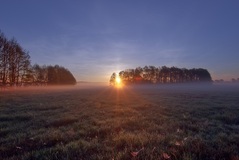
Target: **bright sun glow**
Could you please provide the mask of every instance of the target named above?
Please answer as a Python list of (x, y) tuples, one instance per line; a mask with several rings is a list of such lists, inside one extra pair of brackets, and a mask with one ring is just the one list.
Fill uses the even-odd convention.
[(121, 81), (120, 77), (116, 77), (116, 83), (119, 84), (121, 83)]
[(118, 75), (115, 80), (116, 84), (115, 82), (115, 86), (118, 88), (121, 88), (122, 86), (122, 84), (121, 79)]

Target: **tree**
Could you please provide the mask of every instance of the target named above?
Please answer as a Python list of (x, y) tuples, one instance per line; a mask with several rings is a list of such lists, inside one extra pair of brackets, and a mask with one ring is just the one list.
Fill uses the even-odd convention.
[(162, 83), (166, 83), (169, 82), (169, 68), (165, 66), (162, 66), (161, 70), (162, 76)]
[(5, 85), (7, 81), (7, 61), (8, 57), (7, 56), (7, 52), (6, 50), (8, 46), (7, 41), (7, 40), (2, 32), (0, 30), (0, 83), (1, 81), (2, 85)]
[(145, 66), (143, 69), (143, 77), (144, 83), (149, 83), (150, 81), (150, 70), (148, 66)]
[[(174, 66), (169, 68), (169, 67), (164, 66), (157, 68), (153, 66), (145, 66), (144, 68), (138, 67), (135, 69), (127, 69), (119, 72), (119, 75), (123, 83), (127, 84), (134, 83), (175, 83), (196, 82), (212, 82), (211, 76), (209, 72), (205, 69), (200, 68), (198, 69), (194, 69), (196, 68), (190, 69), (182, 68), (182, 69), (175, 67)], [(114, 83), (116, 73), (113, 73), (110, 79), (110, 83)]]
[(115, 85), (116, 77), (116, 73), (115, 72), (111, 75), (110, 80), (110, 85)]
[(29, 53), (22, 48), (17, 41), (13, 38), (10, 40), (7, 39), (1, 31), (0, 32), (0, 84), (4, 86), (8, 85), (13, 86), (26, 85), (32, 85), (53, 84), (76, 84), (76, 80), (72, 74), (69, 70), (63, 67), (57, 66), (59, 65), (51, 66), (41, 66), (37, 65), (31, 66), (30, 57)]
[(157, 73), (157, 71), (156, 67), (152, 66), (149, 66), (148, 69), (149, 74), (148, 72), (149, 78), (149, 80), (154, 83), (158, 82), (157, 81), (156, 77)]
[(197, 80), (201, 82), (211, 82), (212, 80), (210, 73), (205, 69), (199, 68), (200, 69), (196, 69), (195, 72), (195, 77), (199, 78)]
[(72, 85), (76, 84), (76, 80), (70, 71), (63, 67), (58, 66), (60, 65), (56, 65), (54, 66), (48, 66), (47, 69), (48, 81), (47, 83), (51, 85)]
[(32, 71), (33, 69), (34, 81), (35, 85), (46, 85), (48, 81), (48, 73), (47, 66), (43, 65), (44, 66), (41, 66), (37, 64), (35, 64), (34, 66), (33, 64)]
[(7, 85), (8, 84), (12, 86), (15, 85), (21, 85), (21, 84), (23, 80), (22, 78), (26, 71), (27, 70), (29, 70), (30, 64), (30, 57), (28, 53), (29, 52), (24, 51), (14, 38), (9, 41), (5, 38), (4, 34), (0, 32), (0, 81), (3, 85)]
[(142, 77), (143, 73), (143, 69), (141, 67), (137, 67), (134, 71), (134, 82), (138, 83), (142, 83), (143, 78)]

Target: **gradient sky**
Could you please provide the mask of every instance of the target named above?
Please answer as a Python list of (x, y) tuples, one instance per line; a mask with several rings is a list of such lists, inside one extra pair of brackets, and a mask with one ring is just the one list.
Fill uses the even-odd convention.
[(206, 68), (211, 74), (213, 79), (218, 79), (231, 80), (231, 78), (239, 78), (239, 0), (212, 0), (208, 1), (204, 0), (196, 1), (188, 0), (177, 1), (179, 0), (127, 0), (59, 0), (9, 0), (0, 2), (1, 7), (0, 12), (0, 28), (7, 38), (15, 37), (22, 47), (30, 53), (32, 64), (37, 63), (43, 65), (58, 64), (67, 68), (71, 71), (78, 81), (89, 81), (108, 82), (112, 72), (117, 72), (129, 68), (143, 67), (147, 65), (161, 66), (165, 65), (169, 67), (174, 66), (181, 68)]

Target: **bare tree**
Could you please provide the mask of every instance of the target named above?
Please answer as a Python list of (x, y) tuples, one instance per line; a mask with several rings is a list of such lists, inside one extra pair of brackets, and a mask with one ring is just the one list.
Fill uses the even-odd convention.
[(3, 85), (7, 85), (8, 84), (12, 86), (15, 85), (19, 85), (21, 84), (23, 75), (26, 73), (26, 70), (29, 70), (30, 64), (30, 57), (28, 53), (22, 49), (22, 48), (17, 42), (14, 38), (9, 41), (7, 40), (3, 34), (2, 32), (0, 35), (0, 79)]

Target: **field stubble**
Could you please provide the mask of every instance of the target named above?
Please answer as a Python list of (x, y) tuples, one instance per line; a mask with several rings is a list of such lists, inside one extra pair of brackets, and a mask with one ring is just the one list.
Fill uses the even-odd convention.
[(0, 93), (0, 159), (95, 159), (112, 159), (116, 160), (121, 159), (175, 159), (195, 160), (200, 159), (209, 160), (224, 159), (239, 160), (239, 92), (238, 88), (230, 89), (225, 89), (220, 86), (208, 86), (207, 89), (199, 87), (194, 88), (190, 87), (166, 86), (168, 87), (134, 87), (136, 86), (118, 89), (106, 87), (77, 89), (58, 89), (50, 90), (42, 89), (5, 91)]

